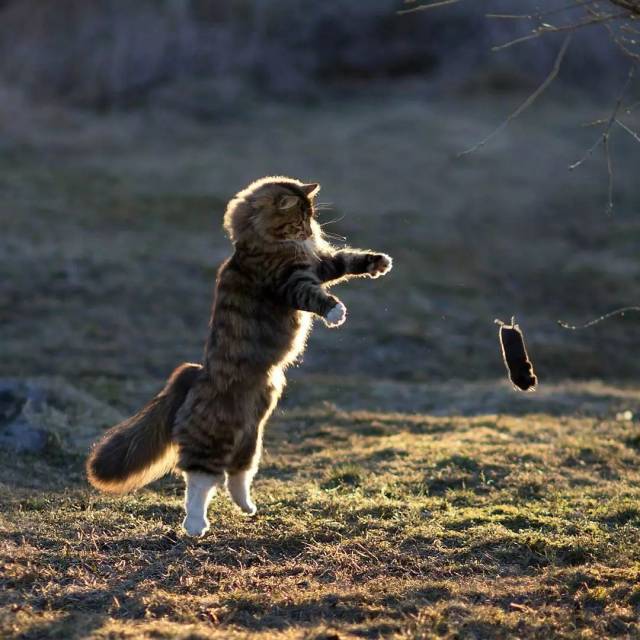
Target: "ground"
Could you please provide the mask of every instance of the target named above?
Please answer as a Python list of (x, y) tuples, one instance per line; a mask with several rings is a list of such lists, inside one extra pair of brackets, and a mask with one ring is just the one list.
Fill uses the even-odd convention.
[[(469, 96), (443, 103), (401, 95), (309, 108), (267, 104), (248, 112), (197, 123), (163, 111), (95, 116), (55, 108), (29, 109), (14, 96), (4, 95), (0, 169), (3, 273), (0, 283), (1, 375), (81, 390), (73, 398), (95, 398), (90, 420), (58, 406), (60, 431), (41, 456), (0, 451), (0, 636), (27, 638), (515, 638), (640, 638), (640, 505), (640, 449), (637, 321), (630, 317), (581, 334), (562, 331), (555, 320), (583, 320), (638, 299), (640, 226), (631, 148), (619, 138), (615, 215), (605, 217), (606, 173), (597, 158), (572, 175), (565, 166), (581, 156), (596, 132), (578, 125), (601, 116), (607, 107), (558, 94), (476, 156), (459, 161), (454, 154), (483, 135), (521, 96)], [(223, 205), (234, 192), (264, 173), (283, 173), (323, 183), (322, 201), (335, 203), (323, 221), (342, 218), (327, 228), (355, 244), (386, 251), (395, 258), (395, 269), (385, 280), (355, 282), (336, 290), (349, 309), (347, 324), (334, 331), (317, 324), (303, 364), (292, 370), (286, 396), (268, 428), (264, 463), (254, 491), (260, 514), (246, 519), (221, 495), (211, 507), (212, 530), (202, 541), (187, 540), (180, 532), (182, 483), (171, 476), (129, 497), (104, 497), (88, 487), (82, 470), (87, 442), (113, 420), (113, 411), (125, 416), (150, 397), (177, 363), (200, 358), (216, 267), (230, 250), (220, 228)], [(505, 381), (493, 319), (517, 313), (542, 383), (535, 394), (517, 394)]]

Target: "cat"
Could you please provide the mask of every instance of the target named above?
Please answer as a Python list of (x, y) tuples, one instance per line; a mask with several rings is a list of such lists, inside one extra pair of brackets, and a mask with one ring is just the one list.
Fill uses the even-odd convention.
[(186, 483), (184, 529), (188, 535), (200, 537), (210, 528), (206, 510), (216, 490), (226, 484), (230, 497), (243, 512), (252, 516), (257, 511), (249, 492), (260, 461), (263, 427), (274, 409), (285, 384), (284, 370), (302, 354), (314, 315), (320, 317), (328, 327), (339, 327), (346, 319), (345, 305), (326, 290), (328, 286), (358, 275), (376, 278), (390, 272), (393, 260), (386, 254), (352, 249), (336, 249), (324, 240), (322, 230), (315, 218), (314, 201), (321, 185), (280, 176), (259, 179), (237, 194), (227, 205), (223, 225), (233, 245), (233, 254), (219, 268), (203, 364), (186, 363), (175, 369), (163, 390), (135, 415), (110, 429), (92, 451), (87, 462), (88, 479), (96, 488), (120, 494), (142, 486), (177, 467), (183, 474)]

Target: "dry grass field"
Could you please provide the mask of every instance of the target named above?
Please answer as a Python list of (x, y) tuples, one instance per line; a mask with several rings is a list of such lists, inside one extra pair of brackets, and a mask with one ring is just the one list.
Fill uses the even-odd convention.
[[(160, 110), (97, 117), (55, 108), (27, 109), (15, 96), (3, 95), (0, 125), (0, 257), (0, 375), (29, 380), (49, 389), (43, 423), (52, 433), (44, 456), (0, 451), (0, 636), (4, 638), (324, 638), (453, 638), (640, 638), (640, 461), (638, 319), (629, 316), (578, 334), (560, 330), (556, 319), (579, 321), (638, 300), (640, 278), (637, 161), (630, 139), (615, 137), (616, 210), (606, 217), (606, 172), (598, 155), (574, 174), (565, 170), (593, 142), (594, 130), (579, 126), (606, 113), (608, 105), (592, 105), (558, 87), (547, 100), (475, 156), (457, 160), (455, 154), (485, 134), (522, 96), (507, 94), (490, 98), (470, 94), (427, 104), (407, 91), (308, 108), (269, 104), (214, 120), (190, 121)], [(212, 504), (212, 531), (201, 541), (189, 541), (180, 534), (182, 483), (169, 477), (133, 496), (111, 499), (88, 488), (82, 470), (87, 444), (115, 419), (144, 403), (178, 362), (200, 358), (215, 271), (229, 249), (220, 227), (224, 202), (250, 180), (270, 172), (322, 182), (321, 201), (334, 203), (327, 229), (395, 256), (395, 270), (385, 280), (353, 282), (338, 291), (350, 311), (346, 325), (335, 332), (317, 325), (303, 363), (292, 371), (286, 397), (268, 429), (264, 466), (256, 482), (257, 517), (241, 517), (222, 494)], [(516, 314), (523, 326), (542, 386), (536, 394), (518, 394), (506, 384), (493, 321)]]

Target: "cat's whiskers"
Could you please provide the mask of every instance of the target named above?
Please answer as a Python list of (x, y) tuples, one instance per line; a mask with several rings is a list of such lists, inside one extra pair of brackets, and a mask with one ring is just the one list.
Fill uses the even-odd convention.
[(328, 221), (322, 223), (318, 223), (318, 227), (320, 228), (320, 233), (322, 238), (331, 238), (340, 242), (346, 242), (346, 237), (336, 233), (328, 231), (324, 228), (329, 225), (341, 221), (345, 217), (344, 213), (343, 215)]
[(339, 222), (344, 219), (345, 215), (344, 213), (342, 216), (333, 219), (319, 224), (320, 228), (334, 223)]
[(328, 238), (341, 242), (346, 242), (347, 238), (346, 237), (339, 234), (334, 233), (322, 230), (322, 236)]

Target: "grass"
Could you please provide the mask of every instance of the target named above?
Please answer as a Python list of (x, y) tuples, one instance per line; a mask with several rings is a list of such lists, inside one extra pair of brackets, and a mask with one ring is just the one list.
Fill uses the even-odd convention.
[[(561, 172), (593, 141), (574, 124), (599, 114), (597, 105), (576, 104), (568, 111), (549, 98), (546, 109), (511, 128), (479, 157), (454, 163), (454, 154), (487, 130), (507, 105), (493, 98), (431, 104), (391, 95), (383, 99), (305, 109), (266, 104), (223, 121), (195, 123), (158, 111), (97, 117), (49, 108), (34, 110), (4, 99), (0, 168), (3, 272), (0, 311), (2, 376), (39, 380), (52, 404), (39, 418), (52, 432), (52, 446), (40, 457), (0, 451), (0, 638), (374, 638), (638, 638), (640, 558), (640, 433), (637, 420), (617, 420), (617, 413), (639, 410), (637, 326), (631, 317), (579, 335), (558, 330), (555, 317), (580, 320), (637, 298), (639, 278), (635, 239), (640, 232), (633, 162), (619, 163), (616, 214), (603, 217), (606, 177), (595, 161), (569, 177)], [(349, 309), (349, 321), (338, 332), (316, 327), (302, 366), (293, 370), (285, 399), (268, 430), (264, 464), (256, 483), (257, 518), (243, 518), (222, 494), (211, 508), (212, 530), (201, 542), (180, 535), (182, 482), (172, 476), (132, 496), (111, 499), (87, 488), (82, 466), (87, 445), (108, 424), (145, 402), (177, 363), (200, 357), (215, 269), (229, 251), (219, 225), (227, 197), (256, 176), (280, 172), (323, 182), (322, 200), (335, 202), (333, 229), (358, 244), (390, 252), (397, 266), (383, 281), (354, 283), (339, 290)], [(516, 313), (522, 322), (542, 386), (536, 394), (517, 394), (506, 385), (493, 319)], [(631, 149), (620, 143), (615, 152), (626, 158)]]
[[(638, 634), (640, 554), (637, 532), (640, 521), (640, 453), (626, 445), (629, 424), (593, 418), (559, 420), (547, 415), (437, 418), (412, 414), (367, 414), (326, 409), (288, 411), (270, 425), (264, 469), (256, 485), (260, 514), (252, 520), (238, 514), (224, 495), (216, 498), (211, 512), (214, 526), (204, 541), (189, 541), (175, 531), (181, 518), (181, 482), (170, 478), (134, 496), (113, 499), (87, 490), (77, 458), (52, 466), (41, 460), (2, 460), (2, 610), (0, 636), (30, 638), (252, 637), (545, 638), (633, 637)], [(373, 434), (366, 423), (384, 423), (385, 429)]]

